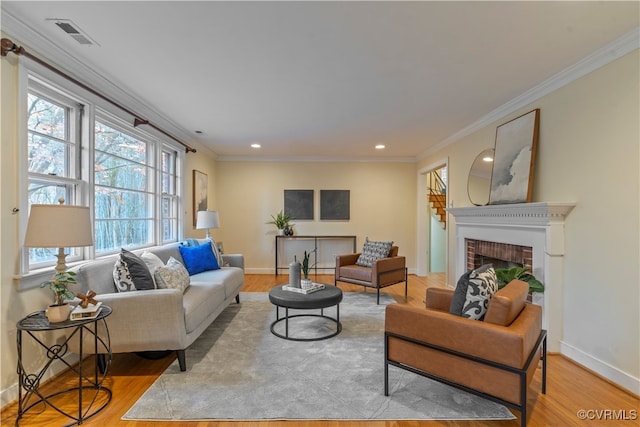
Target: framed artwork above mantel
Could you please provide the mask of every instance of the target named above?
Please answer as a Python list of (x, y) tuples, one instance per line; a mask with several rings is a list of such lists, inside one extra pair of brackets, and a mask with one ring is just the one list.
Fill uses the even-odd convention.
[(532, 198), (533, 175), (538, 135), (540, 109), (535, 109), (497, 127), (494, 158), (489, 199), (489, 205), (520, 203), (530, 203)]

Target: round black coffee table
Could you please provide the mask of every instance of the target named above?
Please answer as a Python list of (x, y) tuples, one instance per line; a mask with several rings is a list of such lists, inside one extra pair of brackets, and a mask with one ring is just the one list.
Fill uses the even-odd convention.
[[(316, 341), (330, 338), (337, 335), (341, 332), (342, 328), (339, 318), (339, 304), (342, 300), (343, 296), (341, 289), (332, 285), (325, 285), (324, 289), (308, 294), (299, 293), (282, 289), (284, 285), (280, 285), (271, 289), (269, 293), (269, 298), (272, 304), (276, 305), (276, 319), (271, 325), (270, 329), (273, 334), (281, 338), (296, 341)], [(336, 330), (330, 334), (311, 338), (299, 338), (289, 336), (289, 319), (297, 317), (321, 317), (332, 321), (336, 323)], [(289, 309), (305, 310), (320, 309), (320, 314), (301, 314), (289, 315)], [(336, 306), (336, 317), (332, 318), (324, 314), (324, 308)], [(283, 335), (275, 331), (275, 325), (282, 321), (285, 321), (285, 334)], [(280, 307), (285, 308), (285, 316), (280, 319), (279, 312)]]

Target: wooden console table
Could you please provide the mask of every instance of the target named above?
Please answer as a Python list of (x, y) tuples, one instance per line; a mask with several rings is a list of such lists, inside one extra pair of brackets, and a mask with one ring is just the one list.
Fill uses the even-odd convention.
[[(318, 246), (319, 242), (330, 240), (352, 240), (352, 252), (356, 253), (356, 236), (332, 235), (295, 235), (293, 236), (277, 235), (275, 237), (275, 275), (278, 275), (279, 270), (288, 270), (288, 265), (284, 266), (279, 266), (279, 249), (282, 243), (283, 251), (287, 241), (288, 242), (305, 239), (313, 241), (314, 259), (313, 265), (314, 272), (317, 276), (317, 269), (335, 269), (335, 266), (331, 267), (318, 267)], [(300, 257), (299, 256), (301, 262), (301, 255)]]

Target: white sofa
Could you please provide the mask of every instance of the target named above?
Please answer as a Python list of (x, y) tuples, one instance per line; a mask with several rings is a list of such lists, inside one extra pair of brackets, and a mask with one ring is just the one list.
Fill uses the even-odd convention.
[[(116, 292), (113, 276), (114, 258), (88, 262), (74, 269), (78, 283), (77, 292), (85, 293), (92, 289), (97, 295), (95, 299), (112, 308), (112, 314), (105, 319), (110, 337), (110, 348), (112, 353), (140, 352), (176, 350), (181, 371), (186, 371), (185, 349), (196, 340), (199, 336), (234, 299), (239, 304), (239, 295), (244, 283), (244, 259), (242, 255), (222, 255), (225, 266), (217, 270), (206, 271), (190, 276), (190, 284), (184, 292), (177, 289), (138, 290), (126, 292)], [(180, 242), (144, 249), (156, 255), (165, 263), (172, 257), (183, 263), (179, 248)], [(94, 348), (92, 337), (85, 333), (84, 342), (85, 348)], [(70, 340), (71, 351), (78, 352), (79, 340)], [(102, 322), (99, 322), (99, 336), (106, 337)], [(109, 353), (104, 346), (99, 346), (98, 352), (102, 354)], [(132, 251), (139, 255), (144, 251)], [(104, 356), (100, 360), (104, 364)]]

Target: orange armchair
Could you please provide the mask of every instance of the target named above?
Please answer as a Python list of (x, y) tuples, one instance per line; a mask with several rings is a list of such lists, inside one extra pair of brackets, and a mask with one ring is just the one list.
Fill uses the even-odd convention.
[(377, 303), (379, 304), (380, 289), (384, 287), (403, 282), (405, 283), (405, 298), (407, 295), (407, 274), (406, 261), (404, 256), (398, 256), (398, 246), (392, 246), (388, 256), (374, 261), (372, 267), (364, 267), (356, 264), (360, 253), (341, 255), (336, 256), (336, 264), (334, 282), (336, 286), (338, 281), (377, 289)]
[(387, 306), (385, 322), (385, 377), (384, 394), (389, 396), (388, 371), (390, 365), (436, 380), (521, 411), (521, 426), (526, 427), (527, 390), (541, 358), (542, 362), (542, 393), (546, 393), (546, 331), (541, 328), (542, 311), (540, 306), (526, 303), (528, 284), (515, 279), (492, 296), (484, 320), (474, 320), (448, 313), (453, 293), (451, 289), (427, 288), (426, 308), (412, 307), (407, 305), (393, 304)]

